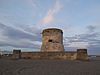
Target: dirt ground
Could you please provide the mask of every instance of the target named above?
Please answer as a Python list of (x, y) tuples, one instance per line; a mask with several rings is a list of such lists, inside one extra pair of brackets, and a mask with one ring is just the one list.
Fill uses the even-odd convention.
[(100, 57), (95, 57), (97, 58), (94, 58), (89, 61), (75, 61), (59, 60), (27, 60), (29, 59), (25, 60), (22, 59), (18, 60), (12, 60), (4, 59), (0, 59), (0, 75), (100, 75)]

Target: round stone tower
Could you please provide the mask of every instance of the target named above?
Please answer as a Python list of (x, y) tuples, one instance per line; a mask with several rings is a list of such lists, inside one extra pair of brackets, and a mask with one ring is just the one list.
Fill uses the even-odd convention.
[(54, 28), (51, 28), (43, 30), (42, 35), (42, 42), (41, 51), (44, 52), (59, 52), (64, 51), (63, 40), (63, 31), (60, 29)]

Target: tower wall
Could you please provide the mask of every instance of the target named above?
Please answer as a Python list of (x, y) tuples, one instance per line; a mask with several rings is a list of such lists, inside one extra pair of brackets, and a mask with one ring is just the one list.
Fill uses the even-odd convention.
[(88, 60), (88, 58), (87, 49), (77, 49), (77, 60)]
[(63, 40), (63, 34), (62, 30), (54, 28), (49, 28), (51, 29), (47, 29), (43, 30), (42, 35), (42, 42), (41, 51), (44, 52), (51, 52), (60, 51), (64, 51)]
[(20, 59), (21, 57), (21, 50), (13, 50), (13, 59)]

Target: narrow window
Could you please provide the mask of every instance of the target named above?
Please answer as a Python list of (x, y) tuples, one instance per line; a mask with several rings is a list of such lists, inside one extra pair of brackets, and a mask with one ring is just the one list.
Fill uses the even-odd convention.
[(51, 40), (51, 39), (47, 41), (49, 42), (54, 42)]

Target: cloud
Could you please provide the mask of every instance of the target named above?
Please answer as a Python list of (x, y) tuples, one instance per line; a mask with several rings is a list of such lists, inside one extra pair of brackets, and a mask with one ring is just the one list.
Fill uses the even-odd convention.
[(61, 10), (62, 6), (58, 0), (56, 0), (56, 2), (52, 8), (48, 10), (46, 15), (40, 22), (40, 24), (44, 24), (43, 25), (51, 23), (55, 20), (54, 18), (57, 13)]
[(38, 34), (38, 30), (36, 28), (37, 31), (35, 32), (37, 32), (34, 36), (34, 32), (33, 35), (26, 31), (18, 29), (18, 27), (16, 28), (2, 24), (1, 22), (0, 24), (0, 44), (1, 48), (3, 46), (9, 46), (19, 48), (30, 48), (39, 49), (41, 44), (41, 41), (40, 34)]
[(71, 47), (82, 48), (87, 48), (89, 44), (87, 43), (89, 42), (73, 42), (67, 47)]
[(90, 25), (88, 26), (87, 27), (88, 31), (90, 32), (94, 32), (94, 31), (96, 28), (96, 26)]
[(86, 27), (87, 29), (86, 33), (78, 34), (79, 35), (74, 35), (70, 37), (64, 37), (64, 42), (65, 50), (67, 50), (71, 49), (71, 50), (79, 48), (87, 48), (90, 54), (93, 54), (93, 51), (94, 53), (95, 51), (94, 55), (95, 53), (96, 55), (95, 49), (98, 53), (99, 51), (99, 53), (96, 54), (99, 54), (100, 54), (100, 53), (99, 49), (100, 49), (100, 32), (96, 31), (97, 30), (97, 26), (89, 25)]
[[(94, 46), (96, 45), (100, 45), (100, 41), (98, 37), (100, 34), (98, 33), (91, 33), (93, 34), (90, 33), (86, 34), (80, 34), (76, 36), (68, 37), (63, 38), (65, 39), (64, 42), (64, 44), (68, 47), (82, 47), (82, 44), (84, 48), (89, 48), (87, 47), (91, 46), (95, 45)], [(67, 44), (68, 45), (66, 45), (66, 44)]]
[(71, 47), (75, 49), (80, 48), (88, 48), (89, 44), (88, 41), (85, 40), (80, 38), (82, 37), (79, 35), (76, 36), (68, 37), (63, 38), (66, 39), (64, 41), (64, 45), (66, 49), (70, 47), (71, 49)]

